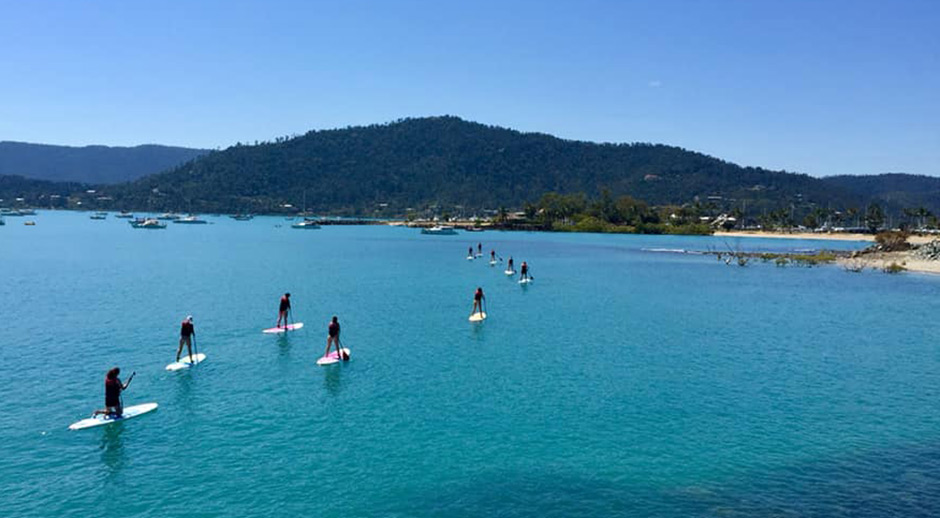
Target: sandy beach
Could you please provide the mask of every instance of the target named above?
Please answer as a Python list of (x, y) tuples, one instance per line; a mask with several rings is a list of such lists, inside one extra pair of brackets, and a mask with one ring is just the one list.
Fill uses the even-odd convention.
[[(717, 232), (713, 235), (717, 237), (743, 237), (762, 238), (785, 239), (820, 240), (847, 241), (857, 241), (874, 242), (874, 235), (869, 234), (849, 233), (813, 233), (809, 232), (795, 233), (770, 232), (760, 231), (730, 231), (728, 232)], [(923, 244), (939, 238), (938, 236), (915, 236), (908, 237), (908, 241), (912, 244)]]
[(836, 261), (839, 265), (850, 269), (854, 269), (859, 267), (870, 268), (881, 270), (892, 264), (897, 264), (912, 272), (936, 274), (940, 274), (940, 261), (933, 261), (917, 258), (910, 252), (877, 252), (851, 258), (840, 258)]

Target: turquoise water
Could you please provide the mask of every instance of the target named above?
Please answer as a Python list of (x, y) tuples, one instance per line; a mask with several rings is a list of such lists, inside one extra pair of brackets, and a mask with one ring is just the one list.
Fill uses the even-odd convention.
[[(939, 278), (920, 275), (852, 274), (836, 268), (729, 267), (708, 256), (652, 252), (647, 249), (818, 249), (820, 242), (692, 237), (497, 233), (423, 237), (417, 230), (385, 227), (326, 227), (317, 231), (292, 230), (281, 218), (257, 218), (247, 223), (211, 217), (212, 225), (171, 225), (164, 231), (133, 230), (122, 220), (90, 221), (87, 214), (44, 212), (30, 228), (12, 218), (0, 229), (2, 404), (7, 416), (0, 430), (0, 508), (5, 516), (62, 516), (112, 513), (118, 516), (678, 516), (931, 516), (940, 510), (940, 326), (937, 322)], [(138, 374), (125, 396), (126, 405), (157, 401), (156, 413), (106, 427), (70, 433), (66, 427), (103, 404), (103, 375), (113, 365)], [(466, 248), (479, 240), (505, 257), (530, 261), (536, 282), (524, 288), (481, 260), (465, 261)], [(175, 352), (179, 321), (189, 313), (195, 316), (198, 348), (208, 362), (188, 372), (165, 372)], [(314, 365), (325, 346), (326, 322), (338, 314), (353, 361), (327, 368)], [(290, 290), (297, 319), (305, 329), (279, 338), (259, 331), (274, 324), (279, 295)], [(473, 289), (484, 287), (490, 318), (480, 326), (467, 323)], [(827, 247), (858, 248), (858, 243), (827, 243)]]

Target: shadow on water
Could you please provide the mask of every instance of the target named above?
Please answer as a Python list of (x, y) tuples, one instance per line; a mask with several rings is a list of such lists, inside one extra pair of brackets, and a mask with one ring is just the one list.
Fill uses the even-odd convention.
[(192, 388), (193, 380), (192, 378), (195, 374), (195, 370), (200, 368), (200, 364), (176, 373), (178, 378), (176, 385), (176, 402), (182, 409), (187, 411), (191, 410), (192, 396)]
[(101, 451), (103, 461), (109, 477), (117, 476), (123, 470), (126, 461), (123, 441), (121, 437), (124, 427), (124, 423), (120, 422), (104, 426), (99, 447)]
[(277, 341), (279, 356), (284, 357), (289, 356), (291, 348), (291, 343), (289, 337), (288, 338), (289, 333), (282, 333), (277, 336)]
[(411, 495), (391, 504), (390, 513), (412, 516), (468, 517), (479, 516), (521, 517), (684, 516), (745, 517), (932, 517), (940, 508), (940, 444), (888, 449), (855, 456), (826, 458), (813, 462), (743, 473), (734, 480), (704, 480), (697, 484), (672, 486), (648, 483), (641, 475), (630, 483), (566, 474), (551, 470), (542, 473), (524, 472), (492, 472), (463, 483), (450, 484), (446, 489), (429, 488), (428, 492)]
[(341, 371), (345, 368), (345, 364), (336, 364), (323, 367), (319, 367), (325, 371), (324, 376), (324, 386), (326, 390), (331, 397), (335, 397), (339, 395), (342, 390), (342, 376)]
[(483, 322), (475, 322), (471, 323), (471, 338), (478, 342), (484, 341), (485, 337), (485, 321)]

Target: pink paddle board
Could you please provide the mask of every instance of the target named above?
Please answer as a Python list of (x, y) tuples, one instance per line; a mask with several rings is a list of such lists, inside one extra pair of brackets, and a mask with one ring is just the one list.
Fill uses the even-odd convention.
[[(318, 359), (317, 364), (322, 366), (337, 363), (340, 361), (339, 355), (335, 350), (331, 350), (329, 354)], [(346, 356), (350, 355), (349, 348), (342, 348), (342, 350)]]
[(265, 329), (264, 328), (263, 333), (271, 334), (297, 330), (302, 328), (304, 324), (301, 322), (290, 324), (285, 327), (277, 327)]

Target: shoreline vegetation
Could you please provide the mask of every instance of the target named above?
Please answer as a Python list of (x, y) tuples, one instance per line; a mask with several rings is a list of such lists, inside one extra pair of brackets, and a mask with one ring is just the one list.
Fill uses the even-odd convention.
[[(750, 261), (772, 262), (777, 266), (800, 266), (809, 267), (827, 264), (837, 264), (847, 271), (857, 273), (869, 269), (895, 274), (907, 271), (932, 274), (940, 274), (940, 238), (928, 236), (916, 236), (903, 231), (884, 231), (873, 236), (861, 234), (841, 236), (839, 240), (870, 241), (874, 244), (862, 250), (850, 251), (821, 250), (804, 253), (745, 252), (729, 248), (725, 251), (710, 250), (703, 253), (717, 256), (718, 261), (724, 260), (728, 264), (735, 264), (746, 267)], [(715, 236), (799, 239), (827, 239), (827, 234), (782, 234), (754, 232), (741, 233), (737, 232), (723, 232)]]

